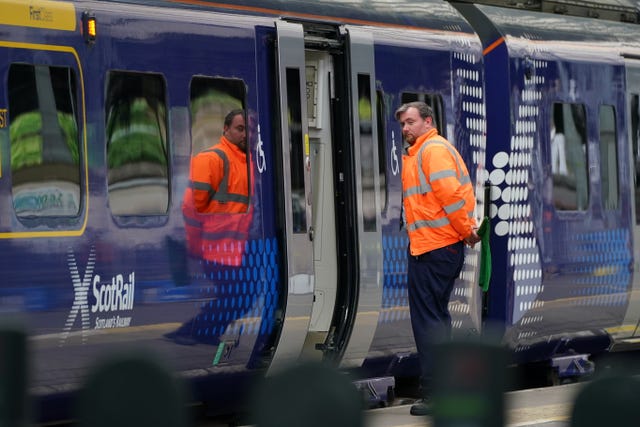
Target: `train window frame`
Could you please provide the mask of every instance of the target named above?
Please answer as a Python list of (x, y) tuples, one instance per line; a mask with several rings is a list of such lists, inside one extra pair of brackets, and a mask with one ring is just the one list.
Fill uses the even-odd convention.
[[(50, 65), (16, 62), (9, 65), (7, 83), (8, 90), (10, 162), (13, 210), (19, 221), (28, 226), (45, 223), (77, 222), (83, 214), (85, 200), (83, 177), (84, 152), (78, 94), (81, 89), (76, 68), (68, 65)], [(25, 137), (25, 147), (18, 153), (16, 146), (19, 142), (20, 131), (29, 128)], [(35, 132), (31, 128), (37, 125), (41, 127)], [(21, 161), (19, 154), (24, 154)]]
[[(168, 92), (166, 80), (162, 74), (153, 72), (136, 72), (121, 70), (109, 70), (106, 75), (105, 90), (105, 157), (107, 196), (108, 206), (113, 217), (125, 219), (129, 217), (167, 217), (170, 209), (171, 195), (169, 112), (167, 97)], [(144, 119), (145, 113), (154, 113), (155, 122), (149, 124), (144, 122), (134, 123), (131, 118)], [(145, 141), (154, 145), (160, 144), (161, 150), (145, 150), (140, 141)], [(131, 142), (137, 143), (138, 150), (134, 150), (139, 156), (137, 163), (132, 161)], [(115, 128), (122, 124), (123, 129)], [(131, 203), (134, 199), (138, 204)]]
[(604, 104), (599, 106), (598, 112), (599, 116), (599, 134), (600, 168), (601, 198), (604, 210), (617, 210), (619, 207), (620, 188), (619, 171), (620, 167), (617, 142), (618, 138), (617, 128), (616, 111), (615, 106)]
[[(360, 142), (359, 146), (360, 156), (360, 180), (362, 187), (362, 210), (363, 230), (366, 232), (373, 232), (377, 230), (377, 219), (375, 193), (375, 174), (379, 172), (379, 166), (377, 171), (376, 169), (374, 153), (374, 149), (379, 149), (379, 141), (373, 141), (373, 130), (374, 120), (378, 120), (372, 116), (374, 99), (372, 98), (371, 87), (371, 75), (364, 73), (358, 73), (357, 77), (358, 91), (358, 117)], [(366, 191), (369, 189), (373, 191)]]
[(550, 167), (549, 172), (552, 185), (552, 203), (557, 212), (585, 212), (589, 207), (591, 195), (588, 171), (589, 161), (587, 130), (587, 110), (585, 104), (557, 101), (550, 105), (548, 145)]
[[(223, 134), (224, 120), (229, 112), (240, 109), (245, 111), (245, 127), (247, 145), (250, 135), (250, 125), (249, 118), (246, 112), (246, 86), (244, 81), (236, 78), (196, 75), (191, 78), (189, 86), (190, 151), (191, 160), (200, 153), (209, 150), (219, 143), (220, 138)], [(244, 214), (249, 211), (249, 204), (246, 210), (239, 212), (198, 212), (197, 215), (225, 215)], [(250, 176), (251, 169), (250, 154), (247, 146), (246, 159), (247, 167), (246, 176)], [(247, 179), (247, 194), (251, 194), (251, 179)]]
[[(223, 130), (223, 122), (227, 113), (234, 109), (245, 109), (246, 86), (243, 80), (235, 78), (205, 76), (203, 75), (196, 75), (191, 78), (189, 89), (189, 112), (191, 141), (191, 155), (192, 157), (201, 151), (210, 147), (217, 142)], [(195, 99), (199, 99), (201, 96), (211, 96), (217, 99), (215, 102), (218, 109), (218, 116), (214, 118), (212, 112), (199, 117), (195, 106)], [(199, 120), (205, 120), (209, 121), (210, 129), (205, 130), (203, 135), (199, 133), (199, 129), (194, 131), (194, 126), (198, 126)], [(247, 139), (249, 133), (247, 128)], [(199, 94), (204, 92), (204, 95)]]
[(386, 123), (385, 119), (387, 112), (387, 108), (384, 101), (384, 93), (380, 90), (376, 90), (376, 103), (377, 107), (376, 112), (377, 116), (378, 162), (379, 188), (379, 192), (381, 204), (381, 213), (385, 213), (388, 208), (389, 197), (387, 189), (388, 178), (387, 173), (388, 168), (387, 165), (388, 159), (387, 152)]
[(292, 208), (292, 234), (304, 234), (308, 232), (308, 227), (306, 211), (306, 197), (305, 174), (304, 168), (305, 162), (304, 143), (302, 129), (302, 106), (299, 97), (300, 77), (300, 70), (296, 68), (286, 67), (287, 103), (289, 109), (289, 129), (291, 178), (290, 189)]

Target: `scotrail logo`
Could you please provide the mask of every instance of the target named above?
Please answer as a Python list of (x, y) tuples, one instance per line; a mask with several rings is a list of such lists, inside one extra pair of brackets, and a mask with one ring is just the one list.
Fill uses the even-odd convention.
[[(97, 314), (93, 325), (94, 329), (120, 328), (129, 326), (131, 322), (131, 317), (122, 315), (133, 310), (135, 291), (135, 271), (127, 274), (117, 274), (107, 281), (103, 280), (100, 275), (94, 274), (96, 254), (93, 246), (90, 251), (86, 267), (82, 276), (73, 250), (69, 248), (67, 256), (68, 265), (74, 291), (74, 300), (65, 325), (60, 341), (60, 345), (64, 344), (79, 316), (80, 317), (82, 336), (82, 343), (86, 342), (90, 328), (92, 328), (90, 314)], [(89, 293), (90, 289), (95, 300), (94, 304), (89, 308)]]

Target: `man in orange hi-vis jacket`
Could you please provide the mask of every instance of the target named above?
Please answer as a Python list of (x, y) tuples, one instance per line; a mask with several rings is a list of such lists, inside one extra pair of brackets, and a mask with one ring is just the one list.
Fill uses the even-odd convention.
[(472, 246), (481, 239), (476, 232), (475, 209), (475, 198), (472, 184), (466, 165), (455, 147), (439, 134), (435, 127), (432, 109), (422, 101), (403, 104), (394, 115), (401, 125), (404, 139), (409, 145), (407, 154), (403, 156), (402, 176), (403, 194), (403, 220), (409, 236), (408, 270), (408, 296), (413, 333), (420, 361), (421, 373), (420, 385), (423, 399), (411, 407), (411, 415), (425, 415), (431, 412), (430, 399), (433, 370), (432, 344), (450, 337), (451, 330), (451, 318), (448, 308), (449, 298), (464, 263), (464, 243)]
[(249, 157), (247, 153), (247, 137), (245, 113), (243, 109), (234, 109), (226, 115), (223, 127), (223, 133), (218, 143), (194, 156), (191, 161), (190, 180), (183, 202), (183, 208), (189, 251), (192, 255), (201, 257), (218, 265), (240, 265), (248, 235), (249, 225), (251, 221)]
[(200, 213), (238, 213), (247, 211), (249, 203), (249, 184), (246, 148), (247, 148), (244, 110), (236, 109), (227, 114), (224, 121), (223, 134), (217, 144), (197, 154), (192, 161), (190, 185), (193, 191), (193, 197), (196, 210)]

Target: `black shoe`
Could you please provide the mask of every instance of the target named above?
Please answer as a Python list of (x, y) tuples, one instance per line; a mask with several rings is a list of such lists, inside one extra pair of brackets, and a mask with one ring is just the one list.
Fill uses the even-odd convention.
[(416, 416), (423, 416), (431, 414), (432, 410), (430, 399), (419, 399), (416, 403), (412, 405), (410, 410), (410, 414)]

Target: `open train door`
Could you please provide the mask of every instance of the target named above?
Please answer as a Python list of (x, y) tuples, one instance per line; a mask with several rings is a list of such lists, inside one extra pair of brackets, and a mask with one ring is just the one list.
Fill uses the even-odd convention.
[(359, 366), (367, 355), (376, 329), (382, 296), (382, 254), (376, 116), (373, 35), (365, 30), (340, 27), (328, 23), (277, 21), (277, 67), (281, 144), (279, 148), (282, 163), (283, 221), (286, 257), (287, 293), (280, 336), (270, 367), (270, 373), (299, 359), (323, 359), (349, 366)]
[(356, 244), (357, 280), (356, 297), (353, 301), (355, 308), (351, 313), (352, 318), (348, 323), (351, 327), (349, 340), (342, 348), (341, 367), (359, 367), (367, 355), (376, 330), (381, 307), (383, 284), (383, 266), (380, 192), (377, 123), (373, 34), (367, 30), (349, 26), (345, 29), (348, 41), (349, 83), (352, 117), (351, 121), (353, 144), (352, 150), (354, 171), (353, 175), (355, 194), (356, 215), (355, 222)]
[[(631, 171), (630, 182), (633, 189), (630, 193), (631, 201), (633, 236), (633, 247), (634, 265), (638, 265), (640, 258), (640, 61), (636, 59), (625, 59), (626, 75), (626, 101), (629, 145), (631, 149), (629, 158), (631, 162), (629, 170)], [(637, 346), (640, 339), (640, 272), (637, 267), (633, 269), (632, 289), (629, 293), (629, 302), (622, 329), (617, 333), (613, 333), (615, 339), (614, 350)]]
[(303, 28), (301, 24), (287, 22), (278, 20), (276, 24), (277, 34), (277, 57), (279, 92), (279, 109), (281, 136), (281, 150), (284, 215), (283, 222), (285, 237), (287, 295), (280, 336), (269, 370), (272, 373), (298, 360), (304, 344), (312, 311), (314, 282), (311, 212), (311, 185), (310, 176), (311, 170), (309, 141), (305, 93), (306, 84)]

